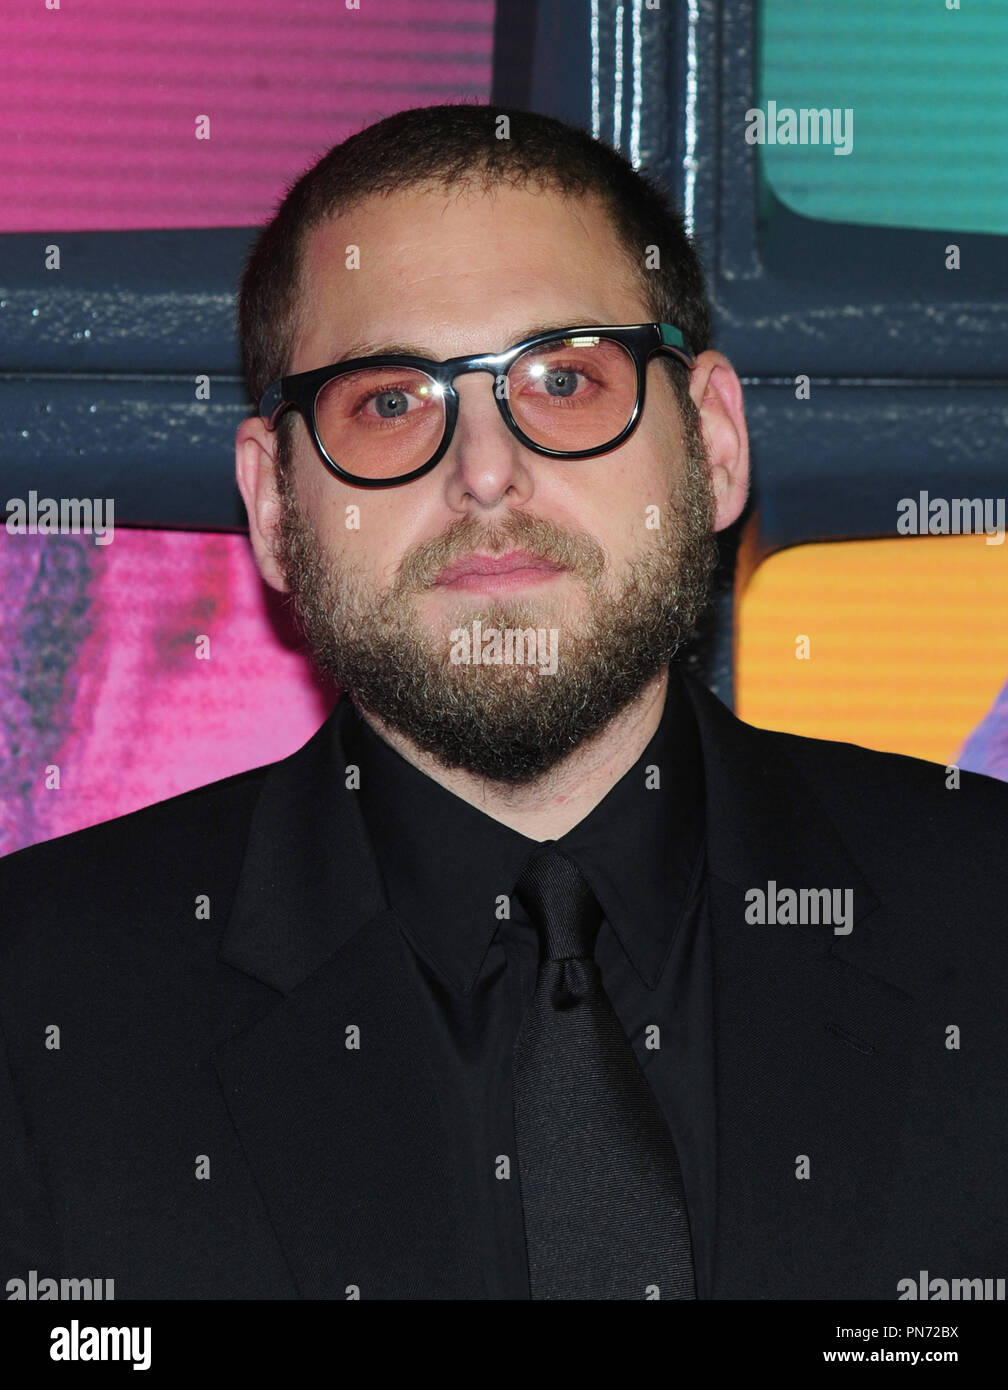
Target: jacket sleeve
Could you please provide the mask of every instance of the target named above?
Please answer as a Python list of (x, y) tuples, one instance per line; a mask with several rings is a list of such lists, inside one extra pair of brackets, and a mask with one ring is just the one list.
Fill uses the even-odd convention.
[(10, 1067), (6, 1038), (0, 1023), (0, 1299), (9, 1299), (8, 1281), (14, 1279), (27, 1280), (32, 1269), (41, 1277), (57, 1277), (59, 1255), (57, 1234), (37, 1157), (32, 1146)]

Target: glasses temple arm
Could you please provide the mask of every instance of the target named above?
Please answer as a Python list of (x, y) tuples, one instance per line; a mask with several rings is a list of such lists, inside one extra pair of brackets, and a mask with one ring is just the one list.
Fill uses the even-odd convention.
[(271, 429), (277, 412), (284, 403), (284, 398), (281, 380), (272, 383), (260, 400), (258, 409), (260, 416), (265, 417), (268, 425)]

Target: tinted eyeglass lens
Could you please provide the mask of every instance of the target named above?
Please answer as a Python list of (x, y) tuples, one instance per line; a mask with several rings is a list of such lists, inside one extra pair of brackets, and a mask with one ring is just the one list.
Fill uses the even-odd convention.
[(613, 340), (589, 334), (544, 343), (522, 354), (512, 365), (508, 375), (508, 400), (514, 419), (523, 432), (536, 443), (557, 451), (571, 452), (602, 447), (618, 437), (631, 421), (637, 397), (637, 378), (635, 362), (628, 350)]
[(319, 436), (329, 457), (342, 469), (356, 477), (376, 479), (400, 477), (420, 467), (436, 452), (444, 432), (445, 408), (439, 385), (425, 373), (411, 368), (375, 367), (349, 373), (326, 382), (315, 398), (315, 416)]

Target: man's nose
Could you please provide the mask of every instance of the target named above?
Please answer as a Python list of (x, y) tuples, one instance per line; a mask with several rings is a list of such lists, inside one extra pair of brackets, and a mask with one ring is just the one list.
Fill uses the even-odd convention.
[(459, 507), (469, 498), (486, 507), (492, 507), (508, 495), (512, 501), (524, 500), (531, 494), (535, 454), (513, 435), (502, 418), (494, 392), (506, 390), (506, 381), (488, 372), (474, 372), (457, 378), (455, 384), (459, 400), (459, 413), (452, 442), (441, 466), (445, 469), (450, 503)]

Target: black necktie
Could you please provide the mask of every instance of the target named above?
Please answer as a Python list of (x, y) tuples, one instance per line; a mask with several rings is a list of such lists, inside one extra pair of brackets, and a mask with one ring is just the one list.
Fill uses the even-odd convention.
[(603, 912), (574, 863), (545, 843), (529, 860), (514, 891), (540, 934), (541, 960), (535, 994), (521, 1025), (515, 1045), (515, 1127), (532, 1299), (646, 1299), (695, 1299), (691, 1244), (679, 1162), (672, 1137), (604, 988), (593, 951)]

